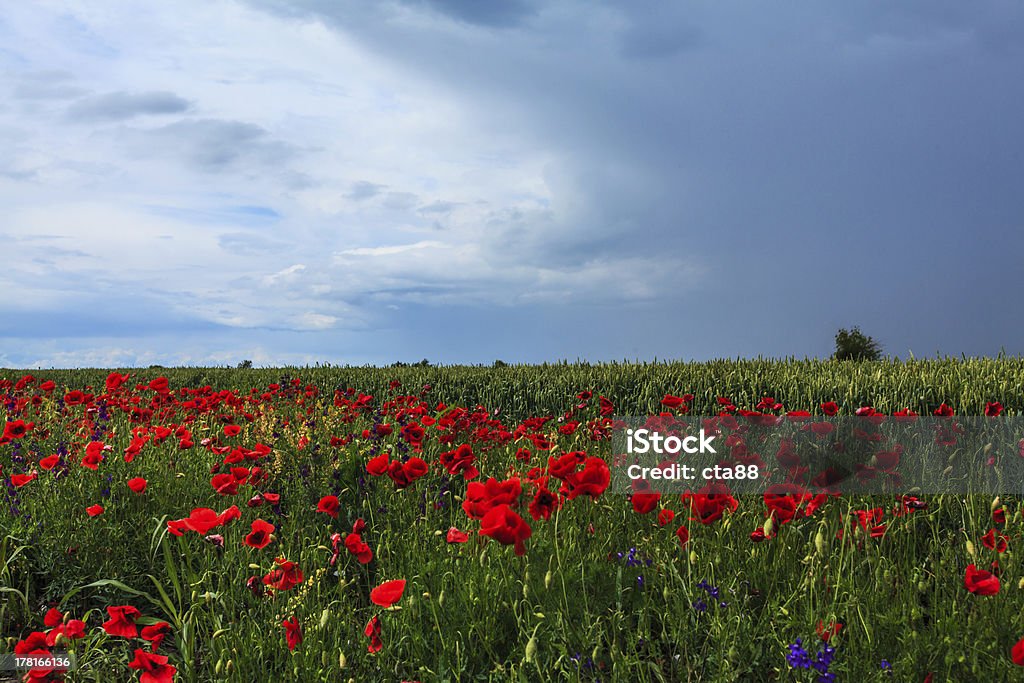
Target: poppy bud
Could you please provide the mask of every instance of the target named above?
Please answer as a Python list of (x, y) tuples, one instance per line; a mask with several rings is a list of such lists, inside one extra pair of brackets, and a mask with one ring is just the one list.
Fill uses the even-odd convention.
[(445, 599), (445, 591), (442, 589), (438, 599), (438, 605), (439, 607), (443, 607)]
[(691, 551), (689, 556), (689, 560), (691, 564), (696, 564), (698, 557), (697, 553), (695, 551)]
[(824, 554), (826, 547), (826, 539), (820, 527), (814, 539), (815, 547), (818, 554)]
[(528, 642), (525, 651), (525, 662), (536, 662), (536, 655), (538, 646), (536, 637), (534, 634)]
[(228, 659), (226, 663), (225, 669), (225, 673), (229, 675), (233, 672), (234, 666), (233, 661), (232, 659)]
[(320, 627), (325, 628), (327, 624), (328, 619), (330, 615), (330, 609), (325, 608), (322, 613), (320, 621)]
[(338, 661), (340, 669), (345, 669), (347, 666), (347, 659), (343, 651), (339, 655), (339, 659)]
[(766, 538), (770, 538), (772, 536), (774, 529), (774, 512), (765, 522), (763, 528), (764, 534)]
[(544, 582), (545, 584), (545, 589), (549, 589), (552, 579), (552, 571), (549, 569), (546, 573)]
[(1001, 504), (1001, 500), (999, 496), (996, 496), (993, 500), (989, 509), (993, 512), (999, 508)]
[(969, 540), (967, 540), (966, 545), (966, 549), (968, 554), (973, 558), (975, 557), (975, 548), (973, 543)]
[(222, 674), (224, 665), (224, 660), (218, 660), (215, 666), (215, 674), (219, 676)]

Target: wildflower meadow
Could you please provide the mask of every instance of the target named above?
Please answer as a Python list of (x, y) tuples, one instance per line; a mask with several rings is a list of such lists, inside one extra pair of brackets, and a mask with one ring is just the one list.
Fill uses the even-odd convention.
[[(0, 671), (0, 680), (67, 681), (759, 681), (1024, 681), (1024, 572), (1018, 550), (1024, 528), (1016, 481), (998, 495), (901, 491), (888, 495), (813, 494), (797, 485), (751, 494), (710, 483), (674, 493), (617, 490), (611, 484), (615, 460), (610, 438), (618, 415), (787, 418), (932, 416), (1012, 419), (1024, 405), (1024, 360), (1003, 358), (898, 362), (778, 361), (469, 367), (226, 369), (0, 370), (0, 650), (10, 661), (61, 655), (68, 665)], [(1022, 449), (990, 457), (1024, 458)]]

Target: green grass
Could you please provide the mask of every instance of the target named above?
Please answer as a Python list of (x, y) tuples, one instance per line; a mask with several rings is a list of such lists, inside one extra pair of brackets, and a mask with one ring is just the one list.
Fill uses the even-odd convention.
[[(138, 674), (126, 668), (135, 648), (149, 645), (105, 634), (106, 606), (134, 604), (146, 618), (168, 621), (173, 628), (161, 648), (183, 681), (325, 680), (386, 681), (812, 681), (814, 671), (791, 671), (784, 656), (797, 637), (815, 654), (818, 622), (841, 621), (832, 671), (846, 681), (920, 681), (931, 671), (935, 681), (1019, 681), (1009, 650), (1024, 635), (1019, 544), (1022, 523), (1016, 500), (1003, 500), (1011, 549), (1000, 556), (979, 541), (992, 525), (991, 498), (944, 495), (927, 498), (928, 509), (893, 517), (894, 497), (830, 499), (817, 513), (781, 526), (775, 539), (753, 544), (749, 534), (766, 523), (766, 508), (760, 496), (740, 496), (738, 510), (707, 526), (693, 519), (677, 495), (664, 497), (660, 507), (674, 509), (676, 520), (662, 528), (655, 512), (639, 516), (619, 493), (569, 501), (546, 522), (519, 511), (533, 529), (525, 554), (473, 534), (465, 545), (445, 543), (447, 529), (479, 530), (460, 508), (467, 486), (435, 465), (439, 453), (471, 439), (466, 430), (448, 447), (429, 437), (422, 453), (431, 470), (405, 490), (365, 473), (366, 460), (384, 450), (395, 453), (399, 430), (380, 440), (360, 436), (382, 416), (373, 409), (346, 423), (333, 390), (352, 387), (375, 396), (374, 409), (395, 396), (387, 383), (400, 380), (399, 393), (418, 394), (426, 383), (431, 416), (439, 400), (451, 406), (484, 406), (511, 430), (528, 416), (561, 415), (575, 407), (579, 391), (593, 390), (594, 398), (578, 419), (595, 419), (597, 395), (611, 398), (620, 414), (655, 413), (664, 394), (694, 393), (693, 414), (715, 414), (719, 395), (746, 409), (768, 394), (789, 408), (818, 411), (821, 401), (836, 400), (847, 415), (866, 403), (886, 412), (909, 407), (926, 414), (945, 401), (963, 415), (979, 415), (987, 401), (1001, 401), (1011, 415), (1024, 406), (1024, 361), (970, 359), (908, 362), (734, 361), (694, 364), (512, 366), (505, 368), (307, 368), (232, 370), (195, 368), (132, 370), (128, 393), (150, 398), (154, 392), (131, 389), (161, 374), (178, 387), (248, 390), (282, 382), (284, 389), (266, 402), (223, 402), (207, 411), (184, 408), (185, 394), (152, 417), (152, 424), (185, 424), (195, 437), (193, 449), (179, 450), (176, 437), (146, 446), (131, 464), (121, 457), (135, 427), (128, 413), (102, 398), (107, 419), (56, 403), (66, 389), (92, 386), (99, 396), (109, 371), (32, 371), (60, 386), (51, 396), (31, 385), (10, 397), (42, 397), (18, 416), (37, 425), (18, 445), (0, 445), (3, 484), (51, 453), (99, 438), (114, 447), (95, 473), (70, 456), (70, 474), (58, 479), (49, 471), (0, 501), (0, 649), (38, 629), (49, 605), (88, 622), (86, 638), (70, 643), (81, 664), (69, 681), (122, 681)], [(274, 453), (258, 463), (270, 477), (258, 490), (281, 494), (280, 512), (244, 504), (256, 490), (246, 483), (235, 496), (219, 496), (210, 485), (211, 469), (223, 459), (199, 445), (209, 435), (233, 445), (269, 444)], [(201, 506), (221, 510), (238, 504), (242, 518), (214, 530), (225, 538), (223, 550), (194, 533), (170, 536), (166, 524)], [(494, 446), (475, 442), (482, 480), (546, 464), (546, 454), (535, 451), (528, 466), (514, 459), (519, 443)], [(276, 556), (298, 562), (307, 581), (288, 591), (262, 599), (245, 587), (247, 579), (268, 573)], [(330, 566), (332, 532), (346, 535), (360, 517), (375, 559), (364, 566), (342, 548), (336, 566)], [(967, 564), (985, 568), (998, 558), (1003, 589), (995, 596), (972, 595), (962, 585)], [(888, 531), (880, 539), (849, 531), (852, 510), (883, 507)], [(397, 577), (409, 581), (398, 609), (383, 610), (368, 601), (370, 588)], [(274, 543), (261, 551), (241, 543), (257, 516), (277, 525)], [(608, 446), (577, 435), (556, 435), (555, 455), (575, 449), (608, 458)], [(289, 652), (280, 621), (294, 615), (303, 623), (304, 641)], [(375, 614), (382, 624), (383, 650), (373, 655), (362, 630)], [(316, 511), (318, 499), (336, 492), (342, 506), (337, 520)], [(124, 483), (133, 476), (148, 479), (147, 493), (136, 496)], [(239, 437), (223, 437), (224, 416), (243, 426)], [(681, 523), (690, 527), (685, 549), (674, 533)], [(352, 434), (353, 443), (332, 448), (329, 438)], [(106, 512), (92, 519), (83, 510), (97, 502)], [(718, 589), (717, 601), (697, 584), (704, 581)], [(891, 679), (879, 667), (883, 658), (894, 667)], [(11, 370), (0, 376), (15, 381), (24, 373)]]

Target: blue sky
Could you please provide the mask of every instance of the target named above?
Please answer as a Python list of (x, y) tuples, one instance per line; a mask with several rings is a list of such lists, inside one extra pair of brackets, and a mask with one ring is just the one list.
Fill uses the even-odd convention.
[(404, 0), (183, 0), (167, 3), (9, 2), (0, 18), (0, 366), (31, 367), (257, 363), (506, 362), (829, 355), (837, 328), (858, 325), (899, 357), (1024, 352), (1024, 192), (1024, 86), (1024, 6), (1014, 2), (919, 0), (793, 5), (750, 3)]

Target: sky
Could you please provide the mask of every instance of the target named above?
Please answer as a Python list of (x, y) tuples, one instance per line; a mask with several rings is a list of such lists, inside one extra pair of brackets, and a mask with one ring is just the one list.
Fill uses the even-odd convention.
[(37, 1), (4, 5), (0, 25), (0, 367), (123, 367), (161, 365), (260, 365), (531, 362), (829, 356), (837, 329), (857, 325), (899, 358), (1024, 353), (1024, 85), (1024, 6), (1012, 0), (868, 0), (854, 3), (640, 2), (421, 0), (180, 0), (162, 3)]

